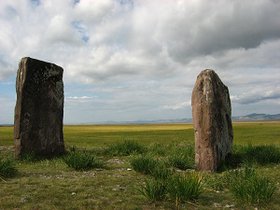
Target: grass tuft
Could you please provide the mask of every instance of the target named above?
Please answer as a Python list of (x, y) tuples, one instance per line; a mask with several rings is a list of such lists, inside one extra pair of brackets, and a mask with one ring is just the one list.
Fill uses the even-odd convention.
[(154, 159), (152, 156), (148, 155), (143, 155), (132, 159), (130, 162), (130, 165), (131, 163), (133, 169), (136, 171), (144, 174), (153, 176), (154, 178), (163, 180), (168, 178), (172, 175), (172, 171), (168, 168), (167, 167), (165, 163), (159, 160)]
[(149, 152), (153, 155), (158, 156), (163, 156), (167, 155), (167, 154), (171, 147), (171, 145), (167, 145), (158, 143), (153, 143), (149, 146), (148, 150), (149, 148)]
[(165, 164), (162, 162), (158, 161), (157, 165), (153, 168), (151, 169), (151, 173), (150, 175), (157, 179), (165, 180), (169, 178), (173, 173), (171, 169), (167, 168), (166, 164)]
[(130, 162), (130, 163), (133, 169), (138, 172), (145, 174), (151, 174), (155, 167), (157, 166), (158, 162), (150, 156), (146, 155), (142, 156), (144, 155), (133, 158)]
[(76, 170), (81, 171), (89, 170), (95, 168), (103, 168), (105, 164), (104, 163), (104, 162), (100, 160), (94, 155), (86, 151), (71, 151), (63, 158), (64, 162), (70, 167)]
[(14, 160), (10, 159), (0, 159), (0, 177), (5, 178), (10, 178), (15, 176), (18, 172), (17, 168), (16, 170), (16, 165)]
[(245, 167), (245, 169), (234, 170), (229, 172), (228, 171), (227, 177), (230, 191), (236, 199), (242, 203), (253, 204), (261, 204), (268, 203), (272, 198), (272, 197), (276, 190), (276, 185), (271, 182), (270, 182), (268, 178), (259, 176), (256, 172), (255, 169), (249, 167)]
[(184, 175), (175, 175), (170, 178), (167, 183), (167, 190), (170, 197), (170, 198), (176, 202), (176, 204), (179, 203), (197, 199), (202, 192), (203, 191), (202, 180), (202, 179), (198, 174), (194, 173), (189, 173), (189, 174), (182, 176)]
[(141, 154), (145, 152), (146, 150), (146, 148), (142, 145), (136, 142), (132, 141), (123, 141), (125, 142), (117, 143), (113, 144), (106, 149), (105, 152), (106, 153), (113, 156), (127, 156), (133, 154)]
[(176, 168), (183, 170), (190, 169), (194, 168), (194, 150), (193, 146), (185, 146), (187, 147), (182, 147), (175, 150), (173, 152), (169, 157), (168, 160), (170, 165)]
[(208, 188), (212, 189), (216, 191), (224, 191), (225, 189), (228, 185), (227, 178), (225, 177), (225, 173), (207, 173), (204, 178), (203, 181), (204, 181), (204, 185)]
[(160, 180), (151, 179), (147, 179), (145, 182), (144, 186), (141, 187), (139, 191), (143, 195), (149, 200), (153, 202), (158, 201), (164, 200), (165, 199), (167, 194), (167, 190), (165, 182), (164, 182)]

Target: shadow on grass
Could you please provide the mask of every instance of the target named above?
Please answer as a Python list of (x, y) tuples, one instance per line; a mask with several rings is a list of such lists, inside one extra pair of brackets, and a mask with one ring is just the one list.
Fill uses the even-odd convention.
[(68, 152), (66, 150), (64, 153), (53, 155), (41, 155), (31, 152), (22, 154), (18, 159), (19, 161), (30, 162), (35, 162), (47, 160), (51, 160), (64, 157)]
[(221, 172), (226, 170), (231, 169), (237, 168), (244, 164), (249, 165), (256, 165), (254, 164), (262, 165), (279, 164), (280, 162), (280, 148), (274, 145), (259, 145), (255, 146), (251, 145), (246, 145), (248, 146), (235, 146), (233, 150), (233, 153), (228, 155), (225, 160), (221, 165), (221, 166), (218, 171)]

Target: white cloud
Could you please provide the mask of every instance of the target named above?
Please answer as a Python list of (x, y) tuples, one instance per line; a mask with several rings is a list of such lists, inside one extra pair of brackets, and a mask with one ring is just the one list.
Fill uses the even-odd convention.
[(278, 86), (274, 87), (270, 87), (269, 89), (261, 87), (257, 89), (254, 89), (248, 92), (242, 93), (241, 94), (237, 96), (235, 95), (231, 96), (231, 100), (234, 102), (236, 102), (242, 104), (247, 104), (256, 103), (267, 100), (272, 100), (274, 99), (279, 100), (280, 98), (280, 87)]
[(100, 1), (96, 0), (92, 1), (84, 0), (80, 0), (75, 6), (74, 11), (79, 19), (84, 21), (88, 23), (94, 23), (98, 21), (99, 21), (107, 16), (110, 16), (113, 11), (115, 7), (114, 1), (108, 0), (104, 0)]
[(168, 109), (175, 110), (182, 109), (186, 109), (186, 108), (191, 106), (191, 102), (190, 100), (188, 101), (182, 102), (172, 105), (167, 105), (163, 106), (163, 109)]
[(50, 23), (46, 31), (46, 39), (50, 41), (51, 42), (63, 42), (71, 44), (79, 43), (79, 38), (75, 32), (76, 32), (70, 22), (66, 18), (65, 16), (61, 15), (55, 15), (50, 21)]

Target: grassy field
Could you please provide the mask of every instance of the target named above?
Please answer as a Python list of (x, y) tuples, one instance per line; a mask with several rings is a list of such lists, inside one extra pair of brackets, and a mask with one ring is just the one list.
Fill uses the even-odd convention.
[[(98, 125), (64, 126), (64, 133), (65, 143), (68, 148), (74, 147), (87, 149), (94, 153), (107, 164), (105, 169), (94, 169), (87, 171), (76, 171), (70, 168), (64, 163), (63, 158), (56, 158), (51, 160), (29, 161), (15, 161), (19, 172), (16, 177), (0, 180), (0, 209), (173, 209), (177, 206), (171, 201), (151, 202), (139, 193), (139, 189), (148, 177), (131, 169), (130, 161), (135, 155), (123, 156), (119, 155), (115, 156), (100, 152), (113, 144), (127, 140), (137, 142), (144, 145), (150, 153), (162, 149), (162, 154), (157, 156), (162, 159), (166, 158), (171, 152), (186, 145), (194, 145), (193, 129), (191, 124), (165, 124), (161, 125)], [(235, 209), (269, 209), (280, 209), (279, 188), (280, 164), (255, 165), (258, 173), (267, 176), (277, 184), (277, 190), (272, 200), (268, 205), (254, 206), (245, 206), (235, 200), (227, 190), (217, 190), (213, 185), (205, 185), (203, 194), (194, 202), (183, 203), (176, 207), (183, 209), (222, 209), (231, 207)], [(234, 123), (234, 145), (273, 145), (280, 146), (280, 122), (246, 122), (242, 123)], [(13, 127), (0, 127), (0, 157), (13, 157)], [(205, 174), (204, 176), (218, 185), (223, 173)], [(187, 171), (174, 169), (176, 173), (187, 173)]]

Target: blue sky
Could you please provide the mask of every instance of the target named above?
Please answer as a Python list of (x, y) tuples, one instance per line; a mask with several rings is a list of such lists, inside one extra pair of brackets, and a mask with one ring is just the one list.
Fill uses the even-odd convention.
[(280, 1), (270, 0), (245, 1), (217, 0), (210, 1), (202, 0), (47, 0), (2, 0), (0, 4), (0, 100), (1, 109), (0, 123), (12, 123), (16, 97), (15, 88), (16, 73), (20, 59), (27, 56), (55, 63), (64, 68), (65, 102), (64, 123), (85, 123), (94, 122), (191, 118), (190, 97), (197, 75), (204, 69), (209, 68), (214, 69), (230, 90), (233, 116), (243, 115), (255, 112), (273, 114), (280, 112)]

